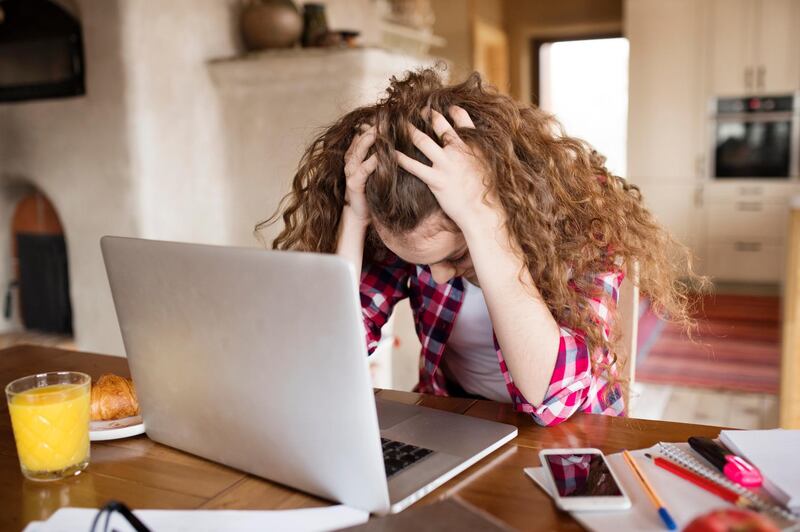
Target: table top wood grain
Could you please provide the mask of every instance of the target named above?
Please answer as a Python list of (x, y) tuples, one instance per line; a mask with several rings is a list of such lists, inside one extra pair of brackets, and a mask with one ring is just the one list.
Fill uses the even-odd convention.
[[(1, 401), (0, 408), (0, 530), (21, 530), (29, 521), (45, 519), (57, 509), (64, 506), (99, 507), (111, 499), (121, 500), (133, 508), (281, 509), (321, 506), (331, 503), (292, 489), (153, 442), (144, 435), (128, 439), (92, 443), (90, 467), (81, 475), (65, 480), (47, 483), (28, 481), (21, 476), (6, 401)], [(496, 516), (513, 528), (544, 530), (581, 530), (581, 526), (568, 515), (557, 510), (549, 498), (523, 474), (523, 467), (539, 465), (538, 449), (552, 447), (597, 447), (608, 453), (651, 446), (659, 441), (685, 441), (690, 436), (717, 437), (718, 427), (583, 414), (579, 414), (558, 426), (546, 428), (536, 425), (529, 416), (514, 412), (509, 405), (468, 399), (436, 397), (408, 392), (377, 390), (382, 398), (411, 403), (516, 425), (520, 429), (518, 437), (446, 483), (416, 504), (428, 504), (447, 497), (458, 497)], [(17, 346), (0, 351), (0, 386), (25, 375), (50, 371), (76, 370), (90, 374), (95, 379), (107, 371), (129, 377), (127, 361), (123, 358), (34, 346)]]

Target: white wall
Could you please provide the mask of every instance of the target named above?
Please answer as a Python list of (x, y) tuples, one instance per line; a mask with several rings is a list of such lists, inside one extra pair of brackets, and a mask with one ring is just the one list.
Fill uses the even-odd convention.
[(129, 123), (130, 150), (132, 154), (132, 170), (138, 185), (138, 206), (137, 219), (141, 221), (140, 234), (146, 238), (214, 243), (226, 243), (229, 210), (227, 184), (229, 178), (222, 149), (226, 134), (221, 125), (218, 103), (207, 68), (208, 59), (235, 55), (240, 48), (234, 0), (171, 0), (167, 2), (140, 0), (125, 3), (123, 34), (128, 82), (127, 113), (132, 118)]
[[(62, 219), (67, 240), (76, 345), (83, 349), (122, 355), (123, 351), (97, 240), (104, 234), (222, 243), (227, 239), (225, 173), (220, 124), (206, 63), (208, 59), (238, 53), (233, 0), (177, 0), (165, 3), (150, 0), (125, 1), (85, 0), (78, 2), (77, 13), (83, 25), (87, 71), (87, 93), (85, 97), (0, 105), (0, 180), (25, 179), (42, 189), (54, 203)], [(12, 275), (3, 259), (3, 280)], [(5, 259), (9, 246), (0, 241)]]
[[(54, 203), (64, 226), (68, 250), (75, 335), (79, 346), (88, 350), (115, 353), (121, 353), (121, 343), (98, 244), (100, 236), (108, 233), (137, 234), (137, 226), (134, 214), (136, 201), (132, 179), (125, 107), (126, 73), (121, 60), (123, 49), (120, 32), (121, 13), (119, 0), (80, 0), (77, 5), (83, 26), (87, 69), (87, 93), (85, 97), (18, 103), (0, 104), (0, 186), (6, 190), (3, 197), (15, 196), (7, 188), (11, 182), (26, 181), (39, 187)], [(12, 275), (8, 268), (10, 251), (8, 238), (11, 204), (4, 200), (0, 230), (0, 272), (4, 281)], [(7, 329), (10, 324), (1, 319)]]
[[(73, 98), (0, 105), (0, 286), (11, 277), (9, 227), (11, 211), (21, 189), (12, 183), (26, 182), (37, 186), (53, 201), (64, 226), (68, 248), (72, 304), (76, 345), (81, 349), (119, 355), (124, 353), (100, 252), (99, 237), (110, 234), (224, 244), (258, 245), (251, 232), (254, 224), (269, 215), (290, 181), (300, 154), (315, 130), (356, 103), (375, 100), (390, 74), (368, 94), (339, 98), (342, 82), (333, 87), (331, 80), (341, 73), (311, 76), (304, 86), (282, 85), (268, 102), (257, 90), (223, 89), (212, 81), (210, 60), (240, 55), (237, 12), (239, 0), (77, 0), (73, 8), (83, 25), (87, 72), (87, 95)], [(365, 43), (375, 43), (380, 36), (376, 17), (381, 4), (372, 0), (327, 0), (330, 28), (362, 30)], [(310, 98), (287, 105), (293, 96), (304, 92)], [(0, 317), (0, 331), (15, 326)], [(360, 78), (343, 81), (359, 84)]]
[[(10, 227), (15, 205), (24, 197), (34, 191), (33, 187), (22, 179), (14, 179), (10, 177), (3, 178), (0, 173), (0, 228), (6, 228)], [(15, 266), (10, 251), (12, 244), (11, 232), (7, 230), (0, 230), (0, 250), (9, 250), (5, 253), (0, 253), (0, 300), (2, 304), (0, 308), (4, 309), (7, 286), (14, 274)], [(4, 314), (0, 315), (0, 333), (10, 330), (19, 329), (21, 325), (21, 318), (17, 312), (13, 312), (9, 319), (6, 319)], [(14, 298), (17, 292), (15, 290)]]

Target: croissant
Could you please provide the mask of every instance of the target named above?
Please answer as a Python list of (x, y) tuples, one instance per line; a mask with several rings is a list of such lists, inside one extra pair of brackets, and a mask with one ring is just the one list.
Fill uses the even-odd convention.
[(131, 380), (112, 374), (104, 374), (96, 381), (91, 390), (91, 421), (119, 419), (139, 414), (139, 404), (135, 389)]

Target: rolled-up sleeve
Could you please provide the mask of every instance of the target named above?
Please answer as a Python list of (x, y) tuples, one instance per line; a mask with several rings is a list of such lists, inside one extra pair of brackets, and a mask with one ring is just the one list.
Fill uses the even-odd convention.
[(538, 424), (546, 426), (557, 424), (567, 419), (584, 405), (592, 383), (592, 373), (589, 352), (584, 337), (565, 327), (561, 327), (560, 334), (559, 350), (553, 374), (543, 402), (538, 405), (533, 406), (531, 413), (534, 419)]
[(378, 262), (372, 262), (363, 266), (360, 284), (360, 298), (366, 338), (367, 347), (370, 355), (376, 349), (381, 338), (381, 330), (390, 317), (394, 307), (399, 301), (408, 296), (409, 265), (392, 255), (385, 260)]
[[(606, 411), (606, 408), (595, 408), (596, 405), (602, 405), (605, 401), (601, 395), (605, 388), (605, 379), (592, 371), (592, 357), (584, 334), (562, 325), (560, 329), (560, 337), (559, 348), (555, 366), (544, 400), (540, 404), (532, 405), (520, 395), (516, 400), (518, 410), (530, 413), (537, 423), (544, 426), (555, 425), (567, 419), (578, 411)], [(611, 319), (619, 297), (619, 289), (625, 273), (621, 269), (597, 274), (593, 276), (593, 284), (599, 288), (596, 296), (587, 297), (587, 302), (595, 315), (597, 324), (603, 328), (604, 337), (608, 338), (611, 330)], [(597, 351), (596, 355), (598, 359), (607, 359), (607, 353)]]

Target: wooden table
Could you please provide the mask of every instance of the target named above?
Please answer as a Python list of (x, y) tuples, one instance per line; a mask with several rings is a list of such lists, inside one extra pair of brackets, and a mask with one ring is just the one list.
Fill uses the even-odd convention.
[[(327, 505), (326, 501), (155, 443), (145, 436), (92, 444), (90, 466), (82, 475), (63, 481), (42, 483), (25, 480), (20, 473), (7, 406), (5, 399), (0, 408), (0, 530), (19, 530), (32, 520), (44, 519), (62, 506), (99, 507), (110, 499), (120, 500), (135, 508), (282, 509)], [(581, 414), (555, 427), (540, 428), (528, 416), (516, 413), (507, 405), (486, 401), (436, 397), (381, 389), (377, 393), (383, 398), (422, 405), (519, 426), (519, 436), (439, 488), (416, 504), (427, 504), (446, 497), (456, 496), (496, 516), (514, 528), (544, 530), (581, 530), (581, 526), (568, 515), (558, 511), (547, 496), (523, 474), (522, 468), (539, 464), (537, 453), (542, 447), (598, 447), (607, 453), (650, 446), (659, 441), (684, 441), (691, 435), (716, 437), (720, 428), (706, 426)], [(106, 372), (129, 376), (126, 359), (43, 347), (19, 346), (0, 351), (0, 385), (33, 373), (60, 370), (84, 371), (95, 378)]]

